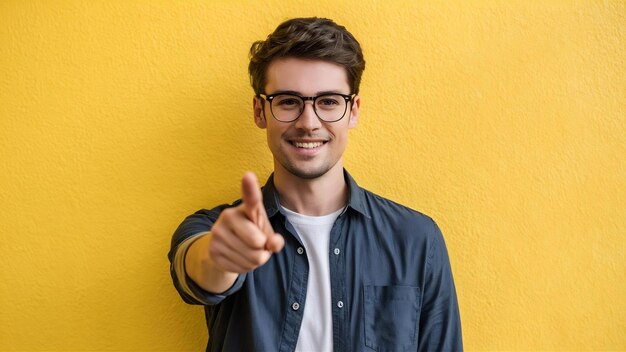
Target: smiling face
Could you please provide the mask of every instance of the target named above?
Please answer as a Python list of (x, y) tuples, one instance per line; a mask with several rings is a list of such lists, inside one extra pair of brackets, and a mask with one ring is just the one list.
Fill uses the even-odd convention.
[[(287, 123), (274, 120), (268, 101), (254, 97), (254, 112), (256, 125), (267, 130), (267, 141), (274, 158), (275, 171), (281, 173), (285, 172), (303, 179), (313, 179), (323, 176), (331, 170), (343, 169), (342, 155), (347, 145), (348, 130), (356, 125), (360, 101), (357, 95), (340, 121), (330, 123), (321, 121), (316, 115), (311, 101), (307, 101), (300, 117), (295, 121)], [(281, 58), (273, 61), (267, 68), (265, 94), (270, 95), (279, 92), (291, 92), (303, 96), (315, 96), (330, 92), (351, 95), (345, 68), (339, 65), (324, 61), (292, 58)]]

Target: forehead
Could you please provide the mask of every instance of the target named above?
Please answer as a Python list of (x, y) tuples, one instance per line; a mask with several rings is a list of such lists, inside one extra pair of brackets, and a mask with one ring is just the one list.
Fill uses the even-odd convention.
[(272, 61), (267, 69), (266, 75), (267, 81), (265, 89), (268, 95), (278, 91), (293, 91), (305, 95), (315, 95), (321, 92), (334, 91), (346, 94), (351, 94), (348, 82), (346, 69), (342, 66), (334, 63), (318, 60), (309, 60), (294, 58), (280, 58)]

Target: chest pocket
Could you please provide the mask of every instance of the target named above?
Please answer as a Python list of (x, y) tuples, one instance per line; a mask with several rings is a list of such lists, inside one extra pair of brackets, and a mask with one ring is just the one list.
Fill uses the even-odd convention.
[(365, 345), (377, 351), (405, 351), (411, 349), (415, 350), (417, 346), (418, 330), (420, 291), (418, 287), (404, 286), (376, 286), (364, 285), (364, 309)]

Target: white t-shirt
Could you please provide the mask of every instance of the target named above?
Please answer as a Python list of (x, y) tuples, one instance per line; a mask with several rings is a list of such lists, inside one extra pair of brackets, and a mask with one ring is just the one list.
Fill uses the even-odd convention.
[(309, 272), (306, 299), (301, 327), (296, 347), (296, 351), (308, 352), (333, 351), (333, 342), (329, 258), (329, 248), (330, 232), (335, 221), (344, 209), (322, 216), (308, 216), (299, 214), (282, 207), (288, 220), (294, 227), (303, 243), (309, 263)]

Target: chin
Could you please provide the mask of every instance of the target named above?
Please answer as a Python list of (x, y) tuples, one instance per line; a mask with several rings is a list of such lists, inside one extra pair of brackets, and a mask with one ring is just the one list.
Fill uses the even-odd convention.
[(316, 179), (326, 174), (329, 170), (311, 170), (291, 169), (287, 169), (290, 173), (302, 179), (305, 179), (309, 180)]
[(325, 175), (332, 169), (332, 165), (323, 165), (318, 167), (310, 168), (301, 168), (289, 163), (282, 164), (286, 171), (297, 177), (302, 179), (311, 180), (316, 179)]

